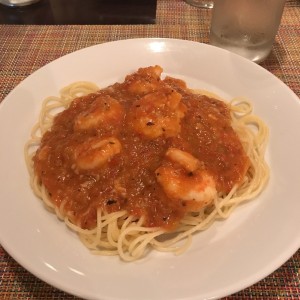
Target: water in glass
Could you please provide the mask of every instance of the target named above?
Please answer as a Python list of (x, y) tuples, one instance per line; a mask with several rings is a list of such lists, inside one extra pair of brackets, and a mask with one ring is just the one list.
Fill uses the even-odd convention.
[(215, 0), (212, 18), (210, 36), (210, 44), (221, 47), (236, 53), (256, 62), (260, 62), (266, 58), (270, 52), (280, 23), (283, 11), (285, 0)]

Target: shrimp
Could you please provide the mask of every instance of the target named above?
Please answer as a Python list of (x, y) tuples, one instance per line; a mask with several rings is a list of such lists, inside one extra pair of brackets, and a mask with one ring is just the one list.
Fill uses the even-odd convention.
[(168, 87), (161, 87), (160, 89), (146, 95), (134, 103), (131, 113), (132, 125), (135, 131), (151, 139), (156, 138), (162, 135), (166, 137), (173, 137), (179, 134), (181, 130), (180, 123), (186, 112), (186, 106), (181, 101), (182, 95)]
[(125, 81), (123, 85), (127, 90), (129, 92), (133, 94), (140, 95), (144, 95), (155, 90), (160, 84), (160, 77), (163, 70), (160, 66), (149, 66), (151, 67), (137, 69), (139, 70), (138, 71), (130, 75), (126, 76)]
[(74, 130), (86, 130), (99, 127), (108, 126), (117, 126), (121, 123), (124, 116), (124, 111), (122, 105), (115, 99), (108, 95), (99, 95), (91, 105), (90, 105), (88, 109), (80, 113), (76, 118), (74, 124)]
[(114, 156), (120, 153), (122, 148), (121, 144), (117, 138), (111, 137), (105, 139), (97, 137), (92, 137), (94, 138), (90, 138), (81, 144), (76, 147), (74, 151), (74, 158), (75, 164), (74, 168), (77, 170), (89, 170), (98, 168), (103, 166), (107, 163), (111, 161)]
[(198, 169), (202, 166), (199, 160), (189, 153), (185, 151), (180, 150), (176, 148), (169, 148), (165, 154), (165, 155), (169, 160), (182, 166), (185, 170), (189, 172), (193, 172)]
[(173, 201), (181, 202), (182, 205), (186, 207), (187, 211), (197, 211), (210, 204), (217, 195), (216, 187), (214, 178), (206, 171), (200, 161), (189, 153), (175, 148), (170, 148), (166, 153), (167, 163), (159, 167), (155, 172), (157, 180), (162, 187), (167, 196)]

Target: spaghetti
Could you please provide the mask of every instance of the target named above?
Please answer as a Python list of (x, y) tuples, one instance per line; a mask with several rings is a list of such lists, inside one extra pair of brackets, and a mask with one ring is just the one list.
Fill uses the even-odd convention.
[[(50, 97), (44, 100), (38, 123), (33, 128), (30, 139), (25, 146), (25, 157), (34, 193), (43, 200), (44, 204), (77, 233), (84, 244), (92, 253), (103, 255), (119, 255), (124, 261), (132, 261), (143, 257), (151, 248), (160, 251), (181, 254), (190, 246), (193, 233), (205, 230), (218, 219), (226, 219), (238, 205), (256, 197), (264, 189), (269, 177), (269, 170), (264, 158), (268, 137), (268, 129), (262, 120), (252, 114), (252, 105), (248, 100), (241, 98), (234, 99), (226, 104), (218, 100), (196, 94), (188, 89), (182, 81), (170, 78), (163, 80), (156, 80), (160, 75), (158, 67), (148, 67), (126, 77), (124, 83), (118, 83), (100, 91), (95, 84), (88, 82), (76, 82), (61, 90), (60, 97)], [(229, 165), (231, 180), (223, 180), (227, 175), (214, 173), (215, 162), (206, 161), (199, 163), (199, 157), (193, 160), (197, 167), (182, 167), (183, 163), (176, 161), (175, 154), (188, 159), (197, 157), (195, 153), (186, 155), (192, 151), (186, 140), (177, 137), (190, 130), (189, 123), (195, 127), (199, 126), (198, 135), (208, 126), (201, 117), (201, 122), (193, 123), (193, 119), (200, 118), (198, 102), (208, 107), (204, 117), (209, 116), (208, 122), (221, 126), (220, 133), (227, 132), (224, 143), (219, 145), (216, 151), (221, 151), (216, 158), (225, 157), (219, 164), (223, 163), (233, 155), (226, 150), (235, 140), (233, 135), (238, 134), (237, 149), (240, 141), (242, 147), (236, 155), (240, 155), (239, 170)], [(122, 153), (133, 149), (128, 145), (139, 139), (144, 148), (142, 152), (137, 151), (132, 154), (156, 151), (153, 155), (146, 153), (142, 161), (149, 162), (144, 172), (138, 167), (138, 173), (149, 172), (149, 164), (154, 165), (150, 175), (146, 176), (130, 190), (132, 182), (128, 168), (122, 171), (126, 162), (131, 168), (136, 158), (122, 158)], [(182, 171), (188, 174), (184, 180), (190, 184), (190, 178), (206, 178), (210, 188), (201, 190), (201, 199), (189, 198), (178, 187), (174, 192), (174, 183), (171, 192), (168, 183), (170, 177), (177, 181)], [(64, 191), (58, 191), (52, 177), (57, 181), (71, 182), (70, 176), (76, 178), (76, 187), (80, 181), (81, 190), (77, 189), (81, 197), (69, 199)], [(80, 200), (94, 184), (100, 185), (101, 180), (104, 184), (111, 183), (112, 187), (107, 195), (106, 188), (93, 190), (85, 199), (95, 194), (96, 200), (85, 206)], [(58, 175), (48, 175), (54, 171), (42, 169), (55, 153), (56, 157), (54, 161), (58, 169), (69, 157), (72, 162)], [(66, 141), (73, 130), (77, 135), (70, 137), (70, 144), (62, 143), (60, 152), (51, 152), (55, 144), (51, 142), (55, 135), (60, 137), (60, 141)], [(165, 95), (173, 110), (162, 113), (160, 103), (161, 95)], [(66, 122), (73, 122), (70, 131), (63, 129), (60, 121), (67, 110), (70, 115)], [(150, 108), (152, 113), (159, 105), (159, 116), (163, 121), (152, 114), (148, 120), (148, 103), (158, 106)], [(150, 189), (151, 185), (151, 197), (153, 203), (140, 200), (140, 196)], [(97, 159), (96, 152), (89, 152), (95, 148), (101, 148), (101, 159)], [(129, 196), (127, 191), (136, 192), (136, 197)], [(192, 110), (188, 105), (195, 102), (195, 106)], [(156, 216), (150, 216), (154, 210), (158, 211)], [(129, 136), (124, 135), (125, 130), (130, 132)], [(166, 184), (162, 176), (168, 176)], [(153, 158), (157, 152), (160, 159)], [(230, 119), (230, 128), (225, 123)], [(122, 123), (128, 122), (126, 129)], [(192, 136), (189, 141), (194, 146), (193, 141)], [(202, 148), (203, 153), (210, 148)], [(210, 192), (216, 188), (216, 194)], [(189, 122), (185, 122), (188, 114)], [(140, 108), (146, 107), (141, 113)], [(125, 139), (131, 142), (127, 145)]]

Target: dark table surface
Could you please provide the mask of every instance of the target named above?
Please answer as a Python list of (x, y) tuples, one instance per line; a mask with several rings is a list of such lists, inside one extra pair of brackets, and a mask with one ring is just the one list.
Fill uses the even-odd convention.
[(124, 1), (120, 0), (42, 0), (31, 5), (19, 7), (11, 7), (0, 4), (0, 23), (5, 24), (35, 24), (44, 25), (81, 24), (150, 24), (155, 23), (156, 15), (156, 0), (128, 0)]

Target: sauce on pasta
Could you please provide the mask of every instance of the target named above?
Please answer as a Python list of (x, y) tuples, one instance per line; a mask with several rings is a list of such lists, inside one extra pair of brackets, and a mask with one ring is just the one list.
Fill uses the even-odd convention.
[[(82, 228), (90, 229), (96, 226), (98, 207), (109, 213), (114, 211), (125, 210), (136, 218), (145, 217), (145, 226), (172, 229), (177, 225), (187, 212), (195, 211), (211, 203), (215, 191), (219, 194), (226, 194), (235, 186), (241, 183), (250, 164), (247, 156), (237, 135), (231, 126), (230, 110), (224, 102), (206, 96), (193, 93), (182, 80), (168, 77), (163, 80), (160, 77), (162, 71), (160, 67), (156, 66), (141, 69), (125, 78), (124, 82), (114, 84), (95, 93), (75, 99), (67, 109), (57, 115), (50, 130), (44, 134), (40, 145), (34, 157), (34, 169), (40, 181), (46, 188), (54, 206), (62, 206), (65, 213), (72, 222)], [(202, 194), (193, 188), (200, 183), (204, 189)], [(210, 195), (203, 198), (201, 194)]]

